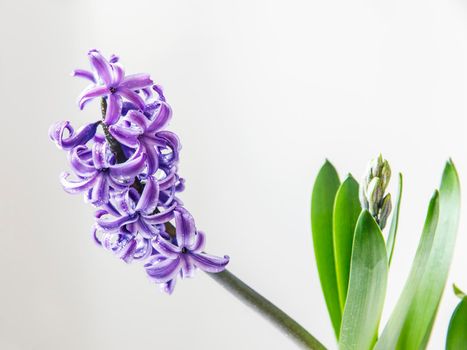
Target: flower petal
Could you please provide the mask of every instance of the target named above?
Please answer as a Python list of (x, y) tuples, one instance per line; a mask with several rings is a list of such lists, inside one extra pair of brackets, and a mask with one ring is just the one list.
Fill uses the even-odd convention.
[(148, 275), (151, 279), (157, 283), (164, 283), (169, 281), (176, 277), (181, 268), (181, 260), (179, 257), (175, 259), (164, 259), (146, 267), (146, 271)]
[(122, 81), (124, 77), (125, 73), (123, 67), (119, 64), (113, 64), (112, 67), (112, 85), (115, 86), (119, 86)]
[(174, 218), (174, 211), (178, 203), (174, 203), (171, 207), (162, 212), (150, 215), (149, 215), (142, 213), (141, 215), (144, 217), (145, 221), (154, 225), (159, 224), (163, 224), (168, 222)]
[(162, 291), (170, 295), (173, 293), (176, 283), (176, 278), (173, 279), (165, 283), (161, 284), (160, 285)]
[(91, 159), (91, 152), (87, 146), (79, 145), (72, 149), (69, 154), (69, 159), (71, 168), (73, 169), (75, 173), (82, 177), (89, 177), (97, 171), (92, 164)]
[(136, 128), (127, 127), (119, 123), (119, 124), (110, 125), (109, 130), (112, 136), (119, 142), (131, 148), (136, 148), (139, 144), (138, 138), (142, 131)]
[(106, 113), (104, 121), (107, 125), (112, 125), (116, 123), (120, 117), (121, 113), (122, 105), (122, 99), (119, 95), (115, 94), (110, 94), (108, 100)]
[(127, 120), (137, 125), (142, 130), (142, 134), (146, 130), (149, 124), (149, 121), (147, 117), (142, 113), (136, 110), (131, 110), (127, 113), (126, 118)]
[(99, 206), (109, 201), (109, 185), (107, 179), (107, 175), (102, 173), (100, 173), (96, 180), (92, 189), (91, 195), (89, 199), (92, 204), (96, 206)]
[(193, 240), (195, 236), (195, 230), (196, 232), (194, 220), (191, 214), (184, 208), (179, 207), (174, 211), (176, 231), (176, 235), (178, 246), (182, 247), (189, 246)]
[(181, 274), (182, 278), (192, 278), (194, 275), (195, 270), (195, 266), (192, 261), (191, 257), (185, 254), (184, 253), (181, 257)]
[(118, 178), (130, 178), (134, 177), (140, 173), (145, 166), (146, 158), (146, 153), (141, 153), (138, 157), (131, 159), (127, 160), (126, 162), (113, 165), (110, 168), (110, 173), (112, 177)]
[(105, 85), (109, 86), (112, 81), (112, 68), (110, 64), (99, 51), (95, 50), (89, 50), (88, 55), (91, 65), (99, 77), (101, 78)]
[(148, 175), (152, 175), (157, 171), (159, 164), (159, 158), (155, 147), (153, 143), (145, 137), (143, 137), (140, 141), (142, 146), (146, 152), (147, 158), (147, 168)]
[(159, 234), (159, 230), (157, 226), (155, 226), (148, 222), (142, 217), (140, 217), (138, 221), (135, 222), (135, 225), (138, 232), (143, 238), (148, 239), (152, 239), (157, 235)]
[(91, 188), (94, 184), (99, 174), (97, 172), (93, 175), (88, 178), (86, 178), (76, 181), (71, 181), (67, 179), (70, 174), (65, 172), (60, 176), (60, 181), (64, 189), (67, 193), (74, 194), (80, 193), (85, 191)]
[(94, 143), (92, 149), (92, 156), (94, 167), (97, 169), (102, 169), (107, 168), (107, 163), (106, 159), (108, 148), (108, 147), (107, 143)]
[(141, 74), (136, 74), (128, 75), (124, 78), (120, 85), (121, 86), (132, 90), (137, 89), (143, 88), (149, 86), (153, 84), (153, 82), (148, 74), (140, 73)]
[(202, 270), (206, 272), (216, 273), (224, 270), (229, 261), (229, 257), (227, 256), (222, 257), (218, 257), (210, 255), (203, 253), (191, 253), (190, 257), (195, 265)]
[(144, 188), (140, 198), (136, 207), (136, 210), (144, 213), (149, 214), (153, 213), (157, 206), (159, 195), (159, 186), (157, 182), (153, 176), (149, 176), (147, 180)]
[(197, 231), (197, 233), (193, 242), (190, 246), (187, 247), (191, 252), (196, 253), (200, 253), (204, 250), (206, 241), (205, 234), (201, 231)]
[(117, 92), (115, 92), (131, 102), (136, 105), (139, 109), (144, 110), (145, 105), (143, 100), (138, 94), (131, 90), (125, 87), (118, 87)]
[(155, 113), (155, 116), (147, 129), (147, 132), (154, 132), (162, 129), (167, 125), (170, 120), (172, 115), (172, 111), (170, 107), (167, 103), (161, 102), (160, 101), (160, 105)]
[[(69, 150), (79, 145), (85, 144), (95, 136), (97, 128), (100, 122), (96, 122), (85, 125), (78, 129), (76, 133), (75, 132), (69, 121), (63, 121), (53, 124), (49, 129), (49, 138), (60, 148), (64, 150)], [(64, 134), (66, 130), (69, 135), (65, 139)]]
[(105, 86), (100, 85), (102, 86), (94, 86), (90, 88), (84, 90), (78, 98), (78, 104), (80, 109), (83, 109), (86, 104), (93, 99), (99, 97), (107, 95), (110, 93), (109, 89)]
[(159, 253), (168, 258), (170, 258), (175, 259), (180, 253), (181, 255), (181, 249), (165, 239), (162, 236), (158, 235), (152, 241), (152, 245)]
[(96, 83), (96, 81), (93, 73), (87, 70), (80, 69), (76, 69), (72, 72), (72, 76), (77, 77), (83, 78), (88, 80), (94, 83)]
[(126, 215), (128, 216), (112, 217), (113, 218), (104, 217), (97, 219), (97, 223), (99, 227), (106, 231), (113, 231), (117, 230), (124, 225), (130, 223), (134, 222), (138, 220), (138, 216), (134, 216)]

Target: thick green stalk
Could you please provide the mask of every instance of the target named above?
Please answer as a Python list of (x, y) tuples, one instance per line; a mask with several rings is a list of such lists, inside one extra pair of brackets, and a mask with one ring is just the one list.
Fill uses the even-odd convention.
[(251, 307), (270, 321), (293, 340), (300, 346), (305, 349), (323, 350), (327, 349), (321, 343), (299, 324), (284, 312), (243, 282), (238, 278), (227, 270), (219, 273), (208, 273), (208, 275), (239, 299), (247, 305)]

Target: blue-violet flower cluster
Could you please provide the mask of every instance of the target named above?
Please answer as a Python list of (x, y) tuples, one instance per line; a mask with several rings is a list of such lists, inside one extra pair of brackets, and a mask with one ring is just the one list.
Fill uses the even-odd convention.
[[(68, 121), (58, 122), (50, 127), (49, 136), (60, 149), (67, 151), (72, 174), (65, 172), (61, 175), (61, 182), (66, 192), (73, 194), (82, 193), (86, 201), (96, 207), (95, 220), (92, 230), (93, 238), (98, 245), (110, 251), (126, 262), (137, 260), (143, 261), (147, 275), (167, 293), (172, 293), (178, 276), (182, 278), (192, 277), (196, 268), (213, 273), (223, 271), (229, 260), (228, 256), (217, 257), (204, 253), (205, 234), (196, 229), (194, 219), (177, 196), (184, 188), (184, 181), (177, 172), (181, 146), (177, 135), (165, 129), (171, 118), (172, 112), (159, 85), (155, 85), (148, 74), (138, 74), (126, 75), (118, 57), (113, 54), (108, 61), (97, 49), (88, 52), (91, 70), (76, 69), (72, 75), (89, 80), (89, 85), (77, 99), (81, 110), (90, 100), (101, 99), (102, 119), (75, 130)], [(104, 133), (97, 132), (100, 125)]]

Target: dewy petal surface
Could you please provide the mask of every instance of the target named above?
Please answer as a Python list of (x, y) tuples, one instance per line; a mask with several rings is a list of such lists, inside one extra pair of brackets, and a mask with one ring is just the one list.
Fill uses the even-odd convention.
[(169, 259), (167, 258), (151, 265), (146, 267), (146, 271), (149, 277), (153, 280), (158, 283), (164, 283), (169, 281), (176, 277), (179, 272), (181, 268), (181, 261), (180, 257), (173, 259)]
[(175, 218), (176, 234), (177, 242), (180, 247), (184, 247), (190, 245), (194, 237), (195, 233), (195, 227), (194, 220), (190, 213), (184, 208), (180, 207), (175, 210), (174, 214)]
[(88, 54), (89, 59), (92, 66), (99, 77), (101, 78), (105, 85), (109, 86), (112, 81), (112, 68), (110, 64), (103, 56), (99, 51), (95, 50), (91, 50)]
[(120, 86), (125, 87), (131, 90), (144, 88), (153, 84), (153, 82), (148, 74), (140, 73), (138, 74), (127, 75), (123, 80), (120, 85)]
[(229, 257), (227, 256), (222, 257), (218, 257), (210, 255), (203, 253), (198, 254), (190, 254), (190, 257), (195, 265), (202, 270), (206, 272), (216, 273), (220, 272), (224, 270), (229, 261)]
[(159, 235), (153, 239), (152, 243), (153, 247), (165, 257), (167, 258), (171, 258), (173, 259), (178, 257), (181, 252), (181, 249), (168, 241)]
[(120, 116), (122, 107), (122, 99), (119, 95), (115, 94), (110, 94), (108, 98), (108, 103), (104, 122), (108, 125), (112, 125), (116, 123), (118, 120)]
[(147, 180), (144, 188), (140, 198), (137, 205), (136, 209), (145, 213), (150, 214), (156, 209), (158, 201), (159, 195), (159, 186), (157, 182), (151, 175)]

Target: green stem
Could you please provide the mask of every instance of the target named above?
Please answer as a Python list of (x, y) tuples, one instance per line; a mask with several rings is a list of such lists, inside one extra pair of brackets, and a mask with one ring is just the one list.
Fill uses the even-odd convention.
[(324, 346), (304, 328), (284, 312), (264, 297), (247, 285), (234, 275), (227, 270), (219, 273), (208, 273), (208, 275), (239, 299), (247, 305), (251, 307), (270, 321), (299, 345), (304, 349), (327, 350)]

